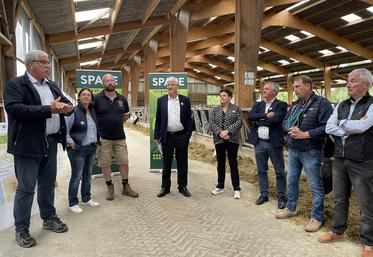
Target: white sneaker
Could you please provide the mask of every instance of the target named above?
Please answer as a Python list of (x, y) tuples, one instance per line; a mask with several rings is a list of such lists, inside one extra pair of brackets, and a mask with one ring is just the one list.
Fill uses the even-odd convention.
[(83, 213), (83, 209), (78, 205), (73, 205), (75, 206), (70, 206), (68, 207), (69, 211), (70, 211), (76, 214), (80, 214)]
[(213, 189), (211, 193), (214, 195), (217, 195), (223, 193), (224, 191), (224, 189), (222, 188), (215, 188), (214, 191)]
[(241, 196), (240, 191), (234, 191), (234, 199), (240, 199)]
[(82, 202), (82, 205), (87, 206), (96, 207), (100, 205), (99, 203), (94, 201), (91, 199), (87, 202)]

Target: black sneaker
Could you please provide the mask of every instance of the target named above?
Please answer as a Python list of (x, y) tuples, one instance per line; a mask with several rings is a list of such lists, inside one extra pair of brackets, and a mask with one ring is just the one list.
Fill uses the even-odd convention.
[(68, 226), (64, 223), (57, 217), (53, 217), (55, 218), (48, 219), (43, 221), (43, 225), (42, 228), (46, 230), (51, 230), (57, 233), (63, 233), (68, 231)]
[(25, 248), (29, 248), (34, 246), (37, 244), (35, 239), (30, 235), (28, 230), (26, 229), (18, 232), (16, 231), (15, 235), (15, 239), (16, 241), (19, 245), (20, 246)]

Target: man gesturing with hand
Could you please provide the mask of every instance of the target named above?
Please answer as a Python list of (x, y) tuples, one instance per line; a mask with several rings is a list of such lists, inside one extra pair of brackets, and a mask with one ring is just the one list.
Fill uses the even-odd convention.
[(54, 193), (57, 169), (57, 144), (61, 142), (64, 148), (66, 144), (66, 129), (64, 115), (70, 114), (73, 110), (73, 106), (54, 82), (47, 79), (50, 68), (50, 64), (47, 53), (37, 50), (28, 51), (25, 59), (26, 73), (22, 76), (13, 78), (6, 83), (4, 98), (5, 108), (8, 115), (8, 152), (14, 155), (15, 174), (18, 182), (14, 202), (14, 214), (17, 243), (22, 247), (32, 247), (36, 245), (36, 240), (29, 234), (30, 218), (36, 182), (38, 183), (37, 196), (40, 211), (40, 215), (43, 220), (43, 229), (51, 230), (57, 233), (67, 232), (68, 228), (57, 216), (54, 204)]

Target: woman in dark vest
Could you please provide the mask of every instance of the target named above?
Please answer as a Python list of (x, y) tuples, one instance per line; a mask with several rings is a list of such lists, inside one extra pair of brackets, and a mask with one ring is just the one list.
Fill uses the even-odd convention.
[(97, 119), (93, 108), (92, 107), (93, 94), (91, 90), (87, 88), (82, 88), (78, 94), (78, 103), (72, 115), (65, 118), (67, 126), (67, 152), (71, 166), (71, 175), (68, 192), (69, 206), (69, 210), (74, 213), (79, 214), (83, 212), (83, 209), (79, 206), (78, 193), (79, 183), (81, 180), (81, 195), (82, 205), (86, 205), (94, 207), (99, 206), (99, 204), (91, 199), (91, 176), (93, 163), (95, 159), (96, 147), (99, 140)]

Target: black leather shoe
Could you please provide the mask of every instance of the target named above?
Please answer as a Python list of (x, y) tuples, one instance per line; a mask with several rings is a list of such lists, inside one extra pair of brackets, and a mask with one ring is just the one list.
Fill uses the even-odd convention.
[(186, 187), (182, 187), (184, 188), (180, 188), (179, 191), (180, 193), (186, 197), (190, 197), (191, 195), (191, 194)]
[(163, 197), (169, 193), (170, 193), (170, 189), (164, 188), (160, 189), (162, 190), (157, 194), (157, 198), (158, 196), (159, 198)]
[(278, 208), (280, 209), (284, 209), (286, 206), (286, 201), (285, 197), (279, 197), (278, 200)]
[(255, 205), (262, 205), (264, 203), (269, 201), (269, 200), (268, 196), (260, 195), (261, 196), (257, 199), (255, 203), (257, 204)]

